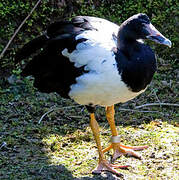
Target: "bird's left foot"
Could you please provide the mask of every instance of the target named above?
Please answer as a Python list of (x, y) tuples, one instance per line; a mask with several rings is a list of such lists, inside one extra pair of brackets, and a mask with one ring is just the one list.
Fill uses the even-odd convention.
[(129, 165), (125, 165), (125, 166), (110, 164), (109, 162), (104, 159), (100, 159), (102, 160), (99, 160), (99, 162), (98, 166), (91, 172), (95, 174), (100, 174), (101, 172), (106, 171), (110, 172), (119, 176), (124, 176), (115, 169), (121, 168), (119, 169), (126, 169), (130, 166)]
[(112, 160), (113, 161), (115, 160), (122, 155), (127, 155), (135, 157), (139, 159), (142, 159), (142, 156), (136, 152), (134, 151), (138, 151), (143, 150), (149, 147), (147, 146), (126, 146), (120, 143), (111, 143), (111, 145), (103, 150), (103, 154), (104, 153), (110, 150), (111, 149), (113, 149), (114, 152)]

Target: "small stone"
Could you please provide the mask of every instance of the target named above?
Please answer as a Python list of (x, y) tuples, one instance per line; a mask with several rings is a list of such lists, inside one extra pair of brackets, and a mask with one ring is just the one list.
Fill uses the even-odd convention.
[(157, 166), (157, 170), (160, 170), (165, 168), (163, 166), (159, 166), (158, 168)]
[(148, 157), (152, 158), (155, 158), (155, 153), (153, 151), (152, 154)]
[(162, 85), (167, 86), (169, 86), (169, 83), (166, 81), (161, 81)]

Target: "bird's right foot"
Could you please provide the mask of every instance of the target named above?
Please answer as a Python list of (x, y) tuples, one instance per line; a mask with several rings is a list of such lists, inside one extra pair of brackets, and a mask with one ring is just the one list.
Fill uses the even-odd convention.
[(115, 160), (122, 155), (127, 155), (135, 157), (139, 159), (140, 159), (143, 157), (136, 152), (134, 151), (138, 151), (143, 150), (149, 147), (147, 146), (126, 146), (120, 143), (111, 143), (111, 145), (103, 150), (103, 154), (104, 153), (110, 150), (111, 149), (113, 149), (114, 152), (112, 160), (113, 161)]

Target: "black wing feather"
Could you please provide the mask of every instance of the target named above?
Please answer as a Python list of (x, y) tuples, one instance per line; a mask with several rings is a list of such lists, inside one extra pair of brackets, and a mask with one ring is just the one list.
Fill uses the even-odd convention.
[(70, 53), (75, 49), (77, 44), (87, 40), (83, 38), (78, 40), (74, 39), (77, 35), (86, 30), (92, 30), (93, 28), (89, 22), (85, 18), (81, 17), (77, 17), (69, 21), (62, 21), (56, 22), (50, 25), (47, 30), (45, 35), (43, 35), (31, 41), (24, 46), (16, 55), (16, 61), (19, 61), (29, 56), (33, 53), (35, 53), (38, 49), (42, 48), (42, 50), (36, 55), (33, 58), (25, 67), (22, 72), (22, 76), (27, 76), (31, 75), (35, 78), (34, 82), (34, 86), (38, 88), (40, 91), (49, 93), (50, 92), (57, 92), (62, 96), (67, 98), (69, 90), (70, 90), (70, 86), (76, 82), (75, 79), (79, 76), (85, 72), (83, 68), (76, 68), (72, 62), (70, 62), (68, 58), (63, 56), (61, 53), (66, 47)]

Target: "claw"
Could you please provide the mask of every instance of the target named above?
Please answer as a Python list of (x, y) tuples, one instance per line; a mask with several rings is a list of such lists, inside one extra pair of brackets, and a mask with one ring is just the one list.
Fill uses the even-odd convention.
[(122, 144), (120, 144), (120, 148), (121, 147), (128, 149), (131, 149), (135, 151), (138, 151), (148, 148), (148, 146), (126, 146)]
[(125, 155), (134, 157), (140, 159), (142, 159), (141, 155), (134, 151), (135, 150), (127, 149), (121, 148), (123, 147), (120, 148), (124, 150), (123, 151), (122, 153), (121, 151), (117, 149), (118, 150), (114, 150), (114, 152), (113, 156), (112, 161), (114, 161), (119, 157), (122, 155)]

